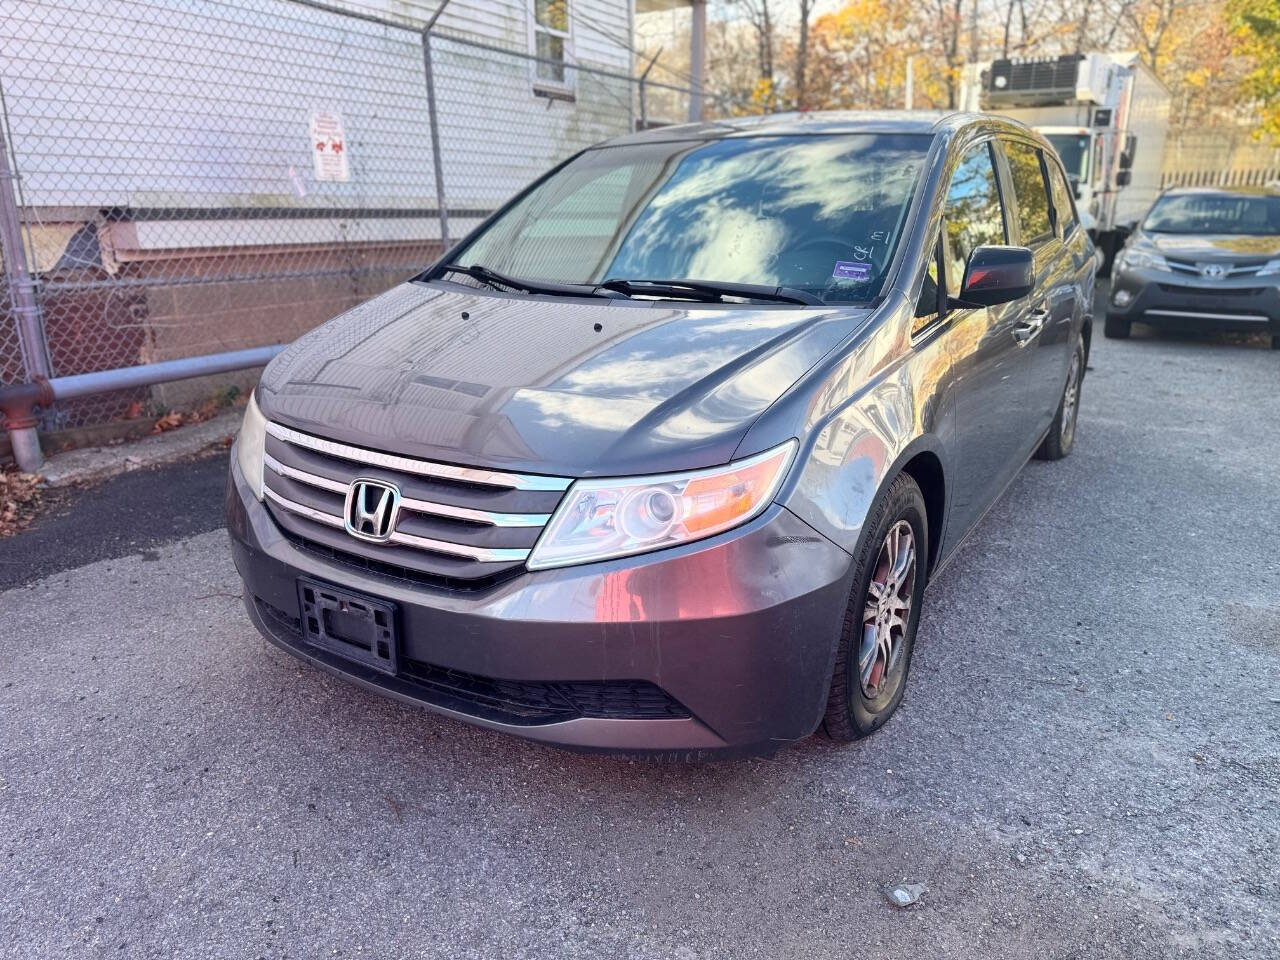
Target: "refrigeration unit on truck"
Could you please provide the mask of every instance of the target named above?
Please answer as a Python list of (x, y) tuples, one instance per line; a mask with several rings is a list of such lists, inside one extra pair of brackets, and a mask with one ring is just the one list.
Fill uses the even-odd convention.
[(999, 113), (1020, 120), (1043, 134), (1057, 150), (1075, 191), (1080, 216), (1109, 260), (1159, 194), (1170, 103), (1170, 93), (1135, 53), (1094, 53), (1035, 59), (999, 59), (966, 67), (961, 88), (961, 108)]

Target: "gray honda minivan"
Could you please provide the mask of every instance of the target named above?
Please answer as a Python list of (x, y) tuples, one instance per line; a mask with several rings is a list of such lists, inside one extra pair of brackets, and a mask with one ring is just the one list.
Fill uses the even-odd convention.
[(574, 748), (683, 753), (767, 750), (817, 731), (848, 741), (876, 731), (901, 703), (926, 585), (1032, 455), (1054, 460), (1071, 452), (1091, 331), (1094, 258), (1060, 163), (1044, 139), (1018, 123), (979, 115), (812, 113), (670, 127), (622, 137), (570, 157), (496, 212), (427, 271), (301, 337), (267, 366), (232, 452), (227, 507), (233, 550), (250, 618), (268, 640), (302, 659), (377, 691), (483, 726)]

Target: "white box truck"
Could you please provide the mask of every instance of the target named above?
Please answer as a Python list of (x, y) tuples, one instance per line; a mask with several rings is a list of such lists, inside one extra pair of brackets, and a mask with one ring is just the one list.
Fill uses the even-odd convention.
[(1072, 182), (1083, 221), (1107, 257), (1107, 264), (1159, 193), (1170, 107), (1170, 92), (1135, 53), (1094, 53), (1035, 59), (1001, 59), (966, 66), (961, 80), (961, 109), (999, 113), (1018, 119), (1045, 135), (1057, 151)]

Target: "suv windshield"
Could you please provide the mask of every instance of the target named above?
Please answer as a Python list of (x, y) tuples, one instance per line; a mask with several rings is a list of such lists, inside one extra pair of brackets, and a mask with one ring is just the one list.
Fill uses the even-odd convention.
[(1160, 198), (1144, 220), (1143, 228), (1148, 232), (1256, 235), (1280, 235), (1280, 196), (1232, 194), (1178, 194)]
[(1061, 159), (1067, 175), (1082, 182), (1088, 181), (1089, 136), (1081, 134), (1052, 134), (1044, 134)]
[(803, 291), (829, 301), (866, 301), (877, 295), (898, 242), (906, 212), (932, 138), (928, 135), (866, 134), (751, 137), (637, 144), (588, 150), (534, 188), (451, 258), (457, 264), (482, 267), (512, 277), (566, 284), (598, 284), (609, 280), (656, 281), (677, 279), (765, 285)]

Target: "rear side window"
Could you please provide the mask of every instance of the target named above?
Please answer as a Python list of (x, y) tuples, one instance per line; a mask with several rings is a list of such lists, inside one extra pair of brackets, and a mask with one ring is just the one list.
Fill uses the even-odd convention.
[(1052, 202), (1054, 211), (1054, 220), (1059, 236), (1065, 240), (1073, 234), (1078, 223), (1067, 185), (1058, 165), (1046, 158), (1046, 166), (1049, 172)]
[(1004, 142), (1004, 148), (1009, 164), (1017, 208), (1021, 243), (1026, 246), (1034, 246), (1053, 237), (1048, 194), (1039, 150), (1031, 145), (1018, 142)]
[(992, 244), (1005, 244), (1006, 238), (1000, 198), (990, 145), (985, 143), (972, 148), (964, 154), (952, 177), (947, 193), (944, 210), (945, 246), (945, 276), (948, 292), (953, 296), (958, 296), (969, 256), (977, 246)]

